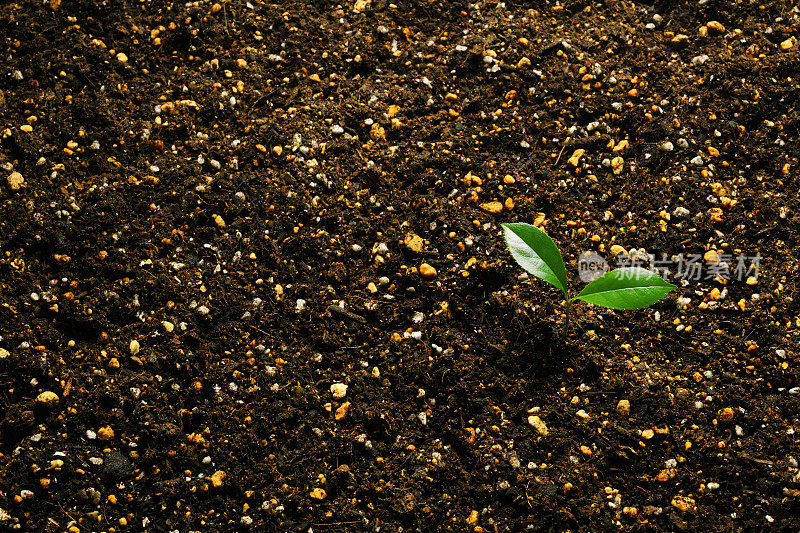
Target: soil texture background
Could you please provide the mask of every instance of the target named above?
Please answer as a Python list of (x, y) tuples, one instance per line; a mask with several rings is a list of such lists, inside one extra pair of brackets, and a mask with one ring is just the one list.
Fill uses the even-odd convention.
[[(0, 527), (40, 532), (204, 531), (721, 531), (800, 530), (799, 219), (800, 9), (790, 1), (656, 1), (597, 0), (469, 2), (360, 0), (339, 5), (329, 2), (21, 0), (0, 7)], [(576, 258), (590, 250), (612, 262), (652, 255), (674, 259), (677, 290), (648, 310), (616, 312), (578, 303), (568, 340), (561, 338), (564, 306), (555, 289), (524, 274), (505, 251), (500, 222), (532, 222), (549, 232), (564, 253), (574, 290), (581, 289)], [(701, 272), (685, 277), (688, 256), (700, 257)]]

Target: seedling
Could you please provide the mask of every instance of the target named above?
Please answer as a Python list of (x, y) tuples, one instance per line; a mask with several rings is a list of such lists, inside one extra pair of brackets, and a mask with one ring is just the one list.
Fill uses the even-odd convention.
[(571, 309), (574, 300), (581, 300), (616, 310), (628, 310), (649, 307), (677, 287), (650, 270), (638, 267), (627, 267), (609, 271), (586, 286), (580, 293), (573, 297), (569, 295), (565, 264), (561, 254), (553, 240), (543, 231), (533, 225), (522, 223), (502, 224), (506, 243), (512, 256), (519, 265), (530, 274), (549, 283), (562, 291), (566, 301), (566, 314), (564, 330), (565, 338), (568, 332)]

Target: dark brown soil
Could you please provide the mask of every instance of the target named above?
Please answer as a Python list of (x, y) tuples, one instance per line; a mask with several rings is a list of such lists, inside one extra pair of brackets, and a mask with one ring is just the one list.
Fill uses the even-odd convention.
[[(442, 2), (373, 0), (360, 10), (318, 1), (289, 3), (42, 0), (2, 4), (0, 21), (0, 526), (25, 531), (487, 531), (800, 531), (800, 408), (798, 303), (800, 16), (790, 2), (688, 1)], [(569, 340), (560, 338), (563, 304), (553, 288), (525, 277), (504, 249), (499, 223), (537, 221), (561, 247), (578, 290), (576, 258), (586, 249), (610, 258), (614, 244), (657, 254), (761, 254), (758, 280), (691, 280), (649, 310), (613, 312), (580, 304)], [(434, 279), (419, 275), (423, 262), (437, 270)]]

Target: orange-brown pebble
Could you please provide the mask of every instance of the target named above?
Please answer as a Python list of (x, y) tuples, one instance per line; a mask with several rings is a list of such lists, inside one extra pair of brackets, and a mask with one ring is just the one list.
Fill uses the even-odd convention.
[(692, 509), (695, 505), (695, 500), (687, 496), (677, 495), (671, 501), (672, 506), (679, 510), (684, 512)]
[(421, 276), (426, 279), (432, 279), (436, 278), (437, 274), (436, 269), (427, 263), (422, 263), (419, 269)]
[(48, 407), (51, 407), (57, 404), (60, 400), (58, 395), (50, 391), (44, 391), (37, 396), (36, 400), (37, 404)]
[(227, 476), (226, 472), (219, 470), (213, 473), (211, 477), (212, 486), (217, 488), (222, 486)]
[(498, 201), (489, 202), (480, 204), (480, 208), (484, 211), (493, 214), (498, 214), (502, 212), (503, 208), (503, 204)]
[(351, 403), (349, 402), (345, 402), (336, 410), (335, 415), (335, 420), (340, 421), (346, 417), (350, 407)]

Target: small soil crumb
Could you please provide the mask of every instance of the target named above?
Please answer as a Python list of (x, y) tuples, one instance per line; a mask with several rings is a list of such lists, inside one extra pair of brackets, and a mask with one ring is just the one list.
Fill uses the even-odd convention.
[(385, 130), (384, 128), (377, 124), (372, 124), (370, 132), (370, 136), (373, 141), (377, 143), (377, 142), (386, 141)]
[(408, 233), (404, 239), (404, 244), (406, 248), (413, 252), (418, 253), (422, 251), (424, 244), (424, 240), (419, 236), (413, 233)]
[(109, 426), (105, 426), (98, 429), (97, 434), (97, 439), (104, 441), (112, 440), (115, 435), (114, 430)]
[(133, 470), (131, 463), (119, 450), (113, 450), (104, 455), (103, 464), (103, 475), (111, 480), (121, 480), (131, 475)]
[(734, 417), (734, 410), (730, 407), (726, 407), (719, 410), (717, 415), (719, 422), (731, 422)]
[(218, 488), (222, 486), (224, 482), (227, 477), (227, 473), (221, 470), (218, 470), (213, 473), (210, 478), (212, 483), (212, 487)]
[(339, 421), (343, 419), (347, 416), (351, 403), (349, 402), (345, 402), (336, 410), (335, 415), (335, 420)]
[(576, 149), (568, 160), (568, 164), (574, 167), (576, 167), (579, 165), (580, 159), (585, 153), (585, 149)]
[(621, 246), (617, 244), (611, 246), (610, 251), (613, 256), (617, 256), (621, 254), (626, 254), (627, 252), (624, 247)]
[(480, 208), (484, 211), (493, 214), (498, 214), (502, 212), (503, 208), (503, 204), (498, 201), (489, 202), (480, 204)]
[(712, 264), (718, 264), (719, 262), (719, 254), (714, 250), (710, 250), (706, 252), (705, 253), (703, 257), (705, 262)]
[(436, 269), (427, 263), (422, 263), (419, 270), (422, 277), (426, 279), (432, 279), (436, 278), (437, 274)]
[(15, 191), (20, 189), (24, 183), (24, 179), (21, 173), (15, 171), (10, 174), (7, 179), (7, 182), (10, 189)]
[(331, 385), (330, 390), (333, 395), (334, 399), (340, 399), (346, 396), (349, 387), (345, 384), (337, 382)]
[(671, 502), (672, 506), (681, 511), (685, 512), (691, 509), (695, 506), (695, 500), (686, 496), (678, 495), (673, 498)]
[(672, 480), (677, 474), (677, 470), (674, 468), (665, 468), (657, 475), (656, 479), (660, 482), (664, 483)]
[(549, 434), (549, 430), (545, 422), (538, 416), (533, 415), (528, 417), (528, 423), (542, 436), (546, 436)]
[(670, 40), (670, 46), (677, 49), (684, 48), (689, 44), (690, 40), (688, 36), (684, 34), (679, 34), (675, 36)]
[(60, 400), (59, 396), (55, 393), (50, 391), (44, 391), (37, 396), (36, 400), (37, 404), (47, 407), (52, 407), (58, 404)]
[(616, 156), (611, 161), (611, 166), (615, 175), (618, 175), (622, 173), (624, 166), (624, 161), (622, 157)]

